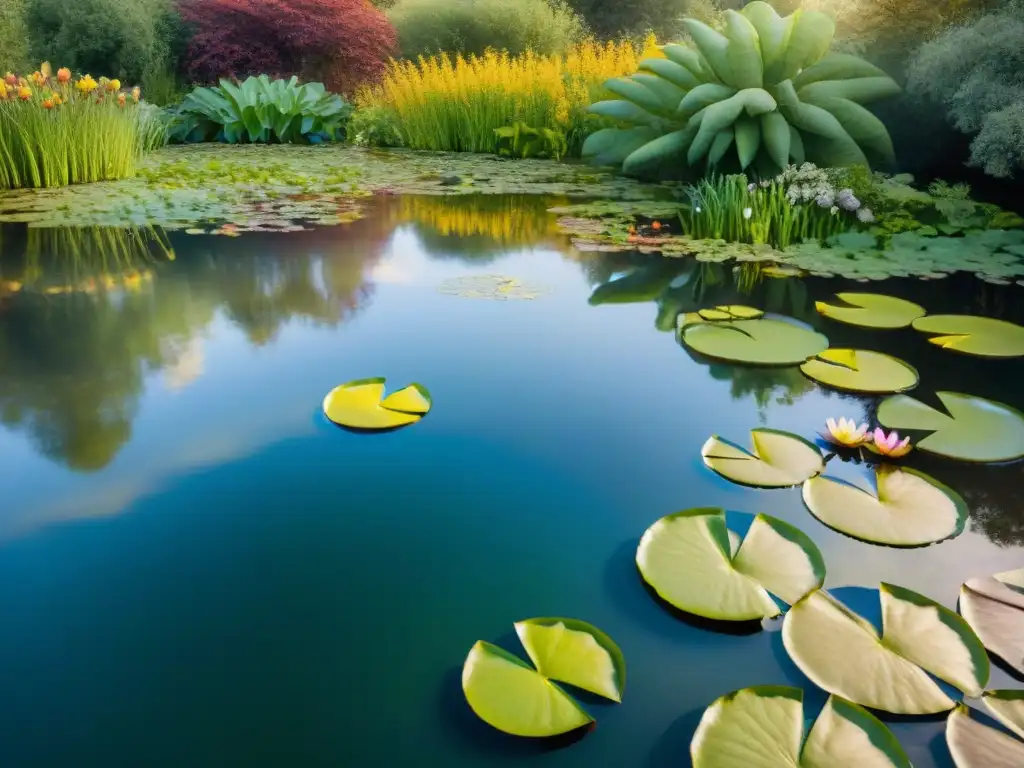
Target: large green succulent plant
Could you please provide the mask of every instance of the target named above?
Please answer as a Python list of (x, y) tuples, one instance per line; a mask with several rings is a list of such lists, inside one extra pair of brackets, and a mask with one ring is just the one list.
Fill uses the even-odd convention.
[(638, 175), (668, 168), (681, 171), (687, 166), (732, 170), (751, 168), (763, 177), (774, 174), (790, 163), (810, 161), (823, 166), (870, 165), (869, 159), (893, 161), (893, 145), (884, 124), (861, 104), (899, 93), (899, 86), (879, 68), (856, 56), (829, 52), (835, 29), (834, 21), (824, 13), (800, 10), (781, 18), (769, 4), (756, 0), (739, 11), (727, 11), (724, 35), (693, 19), (683, 20), (696, 48), (671, 43), (663, 47), (665, 58), (646, 58), (632, 77), (610, 79), (604, 86), (621, 98), (592, 104), (589, 111), (633, 125), (628, 128), (607, 128), (590, 135), (583, 146), (583, 155), (599, 165), (622, 165), (625, 174)]

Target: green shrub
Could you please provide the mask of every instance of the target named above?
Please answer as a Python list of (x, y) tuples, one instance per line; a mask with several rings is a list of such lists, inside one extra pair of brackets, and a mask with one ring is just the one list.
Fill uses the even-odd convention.
[(677, 0), (575, 0), (568, 0), (568, 3), (596, 35), (606, 40), (621, 37), (637, 37), (648, 31), (653, 31), (662, 39), (675, 36), (680, 32), (678, 22), (683, 13), (694, 16), (692, 5), (700, 6), (700, 12), (716, 7), (713, 0), (702, 0), (696, 3)]
[(275, 143), (313, 143), (344, 138), (346, 124), (352, 112), (352, 106), (339, 95), (327, 93), (322, 83), (307, 83), (299, 85), (296, 77), (271, 81), (267, 75), (259, 75), (236, 85), (224, 79), (217, 88), (198, 87), (174, 111), (174, 121), (170, 131), (170, 140), (178, 142)]
[(362, 146), (391, 147), (400, 147), (404, 144), (399, 126), (400, 120), (398, 113), (389, 107), (372, 103), (359, 106), (352, 115), (347, 131), (347, 135), (353, 143)]
[(176, 10), (171, 0), (26, 0), (28, 31), (33, 61), (51, 60), (55, 65), (66, 66), (81, 72), (103, 72), (113, 77), (139, 82), (147, 75), (173, 66), (177, 31)]
[(0, 0), (0, 74), (7, 71), (17, 71), (25, 68), (28, 64), (29, 53), (26, 17), (25, 0)]
[(971, 146), (971, 164), (982, 168), (987, 174), (997, 177), (1008, 177), (1024, 167), (1024, 3), (1012, 2), (1001, 9), (983, 15), (971, 24), (951, 28), (920, 48), (910, 63), (907, 90), (918, 97), (931, 99), (943, 105), (951, 122), (962, 132), (977, 135)]
[(514, 55), (530, 50), (540, 54), (562, 53), (585, 36), (586, 30), (578, 16), (560, 0), (433, 0), (399, 0), (387, 14), (398, 34), (400, 51), (403, 57), (412, 58), (443, 52), (482, 55), (486, 49), (505, 50)]
[(898, 85), (877, 67), (852, 55), (830, 53), (835, 23), (825, 14), (803, 10), (782, 19), (769, 4), (755, 0), (739, 12), (727, 10), (724, 34), (692, 18), (683, 21), (696, 46), (664, 45), (665, 59), (648, 58), (640, 63), (640, 72), (629, 78), (613, 78), (604, 87), (621, 98), (594, 103), (590, 112), (630, 124), (630, 128), (606, 128), (591, 135), (583, 145), (583, 155), (602, 165), (622, 165), (624, 173), (686, 176), (692, 166), (712, 172), (752, 169), (761, 178), (772, 176), (792, 162), (808, 161), (824, 166), (870, 165), (870, 160), (892, 163), (894, 152), (885, 124), (860, 104), (899, 93)]

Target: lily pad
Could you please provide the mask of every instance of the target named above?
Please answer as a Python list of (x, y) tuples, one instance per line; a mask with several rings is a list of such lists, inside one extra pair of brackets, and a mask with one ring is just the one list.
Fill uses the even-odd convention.
[(573, 619), (555, 618), (538, 618), (518, 622), (515, 626), (520, 639), (537, 668), (533, 669), (520, 659), (495, 645), (479, 640), (470, 650), (463, 668), (462, 685), (468, 704), (480, 718), (497, 729), (513, 735), (532, 737), (547, 737), (569, 732), (593, 722), (593, 718), (565, 691), (553, 681), (563, 682), (619, 702), (625, 683), (625, 664), (620, 650), (608, 636), (588, 623)]
[(893, 734), (884, 724), (862, 707), (836, 696), (831, 696), (804, 741), (803, 691), (799, 688), (780, 686), (756, 686), (735, 691), (716, 700), (705, 712), (691, 742), (691, 757), (694, 768), (774, 768), (784, 766), (795, 768), (911, 768), (911, 762)]
[(840, 348), (829, 348), (800, 366), (800, 370), (809, 378), (826, 386), (845, 391), (865, 393), (883, 393), (902, 392), (913, 388), (919, 383), (919, 375), (915, 368), (902, 360), (882, 353), (865, 350)]
[[(968, 707), (961, 705), (948, 717), (946, 725), (946, 739), (950, 751), (958, 768), (1020, 768), (1024, 763), (1024, 743), (1003, 732), (990, 727), (971, 717)], [(1015, 728), (998, 716), (991, 700), (998, 696), (1024, 696), (1024, 691), (992, 691), (985, 694), (983, 701), (989, 710), (1002, 722), (1024, 738), (1024, 731), (1019, 727)]]
[(1024, 676), (1024, 569), (989, 576), (968, 579), (963, 585), (960, 594), (960, 612), (979, 636), (987, 649), (998, 656)]
[(827, 526), (862, 541), (898, 547), (911, 547), (927, 545), (956, 536), (963, 532), (968, 515), (968, 508), (960, 496), (931, 477), (912, 469), (881, 466), (874, 468), (874, 488), (869, 489), (829, 476), (812, 477), (803, 484), (803, 500), (809, 511)]
[(961, 393), (941, 391), (936, 393), (947, 413), (942, 412), (907, 395), (898, 395), (887, 398), (880, 404), (877, 416), (879, 422), (890, 429), (926, 431), (931, 433), (917, 441), (916, 448), (941, 456), (972, 462), (1001, 462), (1024, 457), (1024, 414), (1005, 404)]
[(415, 383), (395, 392), (385, 399), (385, 378), (380, 377), (352, 381), (334, 388), (324, 399), (323, 408), (325, 415), (334, 423), (351, 429), (368, 430), (388, 430), (414, 423), (429, 411), (432, 403), (429, 391), (424, 386)]
[(681, 340), (693, 350), (708, 357), (732, 362), (762, 365), (797, 365), (827, 349), (829, 340), (821, 334), (791, 322), (772, 318), (761, 318), (728, 322), (712, 322), (692, 324), (682, 329)]
[(763, 514), (756, 516), (734, 557), (731, 536), (737, 536), (727, 528), (724, 510), (715, 508), (696, 508), (682, 511), (660, 519), (645, 532), (638, 547), (636, 561), (642, 577), (666, 602), (683, 611), (715, 620), (744, 621), (778, 616), (781, 611), (772, 594), (790, 605), (822, 585), (825, 577), (824, 561), (818, 549), (806, 534), (785, 522)]
[(882, 632), (823, 589), (811, 593), (792, 607), (784, 620), (782, 635), (785, 648), (796, 665), (820, 688), (864, 706), (898, 714), (931, 714), (951, 710), (956, 704), (931, 677), (928, 673), (971, 696), (980, 696), (990, 676), (989, 660), (980, 641), (962, 617), (918, 593), (883, 582), (879, 593), (882, 612)]
[(754, 319), (762, 317), (764, 313), (762, 310), (752, 307), (741, 305), (720, 305), (712, 308), (699, 310), (697, 314), (704, 320), (709, 321), (716, 322), (746, 319)]
[(880, 294), (847, 292), (836, 295), (846, 306), (829, 304), (825, 302), (816, 302), (815, 307), (819, 313), (834, 320), (856, 326), (880, 329), (892, 329), (908, 327), (915, 320), (927, 314), (925, 309), (915, 303), (895, 297)]
[(715, 435), (706, 440), (701, 452), (706, 466), (733, 482), (754, 487), (769, 488), (789, 487), (800, 484), (817, 475), (824, 469), (824, 462), (819, 449), (812, 443), (797, 435), (773, 429), (760, 428), (751, 430), (753, 453)]
[(927, 341), (945, 349), (969, 355), (998, 358), (1004, 358), (1024, 356), (1024, 327), (1011, 322), (978, 316), (968, 315), (933, 315), (920, 318), (913, 322), (913, 328), (923, 333), (934, 334)]

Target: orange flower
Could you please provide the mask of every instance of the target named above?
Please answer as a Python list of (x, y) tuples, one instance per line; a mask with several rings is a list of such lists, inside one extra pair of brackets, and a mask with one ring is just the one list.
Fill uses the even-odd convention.
[(4, 81), (6, 85), (13, 86), (17, 84), (18, 80), (17, 76), (10, 72), (7, 72), (4, 77)]
[(137, 86), (131, 90), (131, 95), (133, 102), (138, 103), (140, 99), (141, 95), (141, 89)]
[(662, 226), (660, 222), (656, 220), (651, 225), (653, 230), (658, 231), (660, 230)]
[(42, 104), (43, 108), (50, 110), (55, 106), (53, 98), (43, 99)]
[(64, 67), (59, 69), (57, 73), (57, 79), (59, 83), (64, 84), (68, 83), (71, 79), (71, 72), (69, 68)]
[(31, 75), (31, 80), (36, 86), (40, 87), (44, 85), (47, 81), (47, 77), (38, 70)]
[(124, 107), (126, 104), (126, 94), (122, 93), (118, 93), (117, 102), (119, 107)]
[(26, 101), (30, 99), (32, 95), (32, 92), (30, 88), (26, 86), (21, 86), (18, 90), (18, 96), (22, 101)]

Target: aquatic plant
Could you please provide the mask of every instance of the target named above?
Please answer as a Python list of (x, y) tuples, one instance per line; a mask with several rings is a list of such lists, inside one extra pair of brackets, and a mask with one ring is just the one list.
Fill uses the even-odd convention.
[(815, 308), (822, 315), (839, 322), (861, 327), (879, 329), (894, 329), (908, 327), (916, 320), (926, 314), (925, 309), (915, 303), (895, 297), (879, 294), (852, 292), (842, 292), (835, 295), (839, 303), (815, 302)]
[(872, 437), (869, 431), (868, 424), (864, 423), (858, 427), (855, 420), (841, 417), (837, 420), (833, 418), (826, 419), (826, 426), (827, 432), (821, 434), (822, 438), (831, 443), (842, 448), (857, 448), (870, 441)]
[(758, 365), (799, 365), (829, 347), (828, 339), (821, 334), (788, 320), (769, 318), (758, 318), (730, 321), (705, 321), (687, 324), (680, 329), (680, 339), (691, 349), (713, 359)]
[[(980, 722), (970, 715), (970, 708), (962, 704), (956, 708), (946, 722), (946, 742), (957, 765), (966, 768), (983, 768), (989, 765), (1014, 766), (1024, 764), (1024, 742)], [(1024, 694), (1019, 690), (988, 690), (982, 695), (981, 700), (988, 713), (1015, 735), (1024, 740)], [(1013, 598), (1019, 600), (1019, 595)]]
[(52, 187), (133, 176), (140, 153), (153, 145), (152, 127), (144, 127), (139, 89), (122, 90), (120, 80), (94, 79), (87, 73), (75, 81), (67, 68), (54, 73), (47, 62), (26, 78), (9, 73), (0, 84), (0, 189)]
[(396, 51), (396, 34), (383, 13), (364, 0), (184, 0), (179, 4), (183, 19), (192, 31), (186, 55), (187, 75), (195, 82), (214, 82), (224, 77), (239, 77), (267, 72), (299, 76), (306, 80), (324, 82), (333, 93), (351, 93), (359, 85), (377, 79), (384, 69), (387, 58)]
[(539, 157), (549, 157), (558, 160), (567, 152), (568, 148), (564, 133), (559, 130), (548, 128), (535, 129), (519, 121), (514, 125), (495, 129), (495, 133), (498, 138), (497, 154), (501, 156), (522, 158)]
[(323, 411), (329, 420), (342, 427), (361, 430), (377, 430), (392, 429), (414, 423), (423, 418), (431, 409), (432, 401), (429, 391), (422, 385), (417, 383), (411, 384), (385, 397), (385, 378), (380, 377), (353, 381), (340, 385), (329, 392), (323, 402)]
[(414, 149), (467, 152), (496, 152), (500, 141), (494, 130), (520, 122), (536, 130), (550, 129), (565, 134), (569, 155), (576, 155), (585, 136), (602, 122), (586, 113), (588, 104), (602, 93), (601, 83), (609, 77), (633, 71), (642, 56), (659, 56), (652, 37), (640, 45), (627, 41), (600, 44), (589, 40), (562, 55), (548, 56), (528, 53), (518, 56), (489, 51), (481, 56), (464, 57), (441, 54), (417, 61), (391, 61), (381, 84), (360, 90), (356, 96), (357, 112), (368, 108), (385, 109), (394, 115), (403, 144)]
[(899, 93), (898, 85), (877, 67), (849, 54), (829, 53), (835, 24), (825, 13), (799, 10), (782, 19), (769, 4), (756, 0), (739, 12), (727, 10), (725, 35), (692, 18), (683, 21), (696, 48), (676, 44), (663, 47), (667, 60), (643, 60), (638, 74), (608, 81), (605, 86), (621, 98), (593, 104), (591, 112), (630, 124), (632, 128), (607, 128), (587, 138), (582, 153), (599, 165), (621, 165), (625, 174), (642, 175), (653, 172), (685, 177), (698, 167), (708, 172), (752, 169), (761, 179), (773, 176), (792, 162), (810, 161), (825, 166), (869, 165), (869, 156), (890, 164), (894, 160), (891, 138), (881, 121), (860, 104)]
[[(1024, 658), (1020, 651), (1020, 642), (1024, 634), (1024, 568), (983, 577), (971, 577), (961, 587), (959, 604), (961, 613), (977, 634), (987, 649), (998, 656), (1020, 674), (1024, 674)], [(1024, 726), (1024, 720), (1017, 724)]]
[(932, 315), (916, 318), (912, 324), (913, 329), (930, 335), (927, 341), (942, 348), (968, 355), (993, 358), (1008, 358), (1024, 356), (1024, 328), (1018, 324), (992, 318), (969, 315)]
[(706, 466), (733, 482), (757, 488), (779, 488), (799, 485), (823, 471), (825, 464), (818, 447), (798, 435), (778, 430), (761, 428), (751, 430), (752, 452), (714, 434), (702, 445), (701, 454)]
[(873, 433), (871, 442), (865, 446), (873, 452), (887, 458), (901, 458), (909, 453), (913, 448), (909, 436), (905, 436), (901, 441), (899, 434), (894, 430), (888, 434), (881, 428), (876, 428)]
[(341, 96), (327, 92), (322, 83), (299, 83), (297, 78), (271, 80), (267, 75), (260, 75), (236, 84), (222, 79), (218, 87), (196, 87), (175, 110), (169, 137), (172, 141), (185, 143), (215, 141), (230, 143), (316, 143), (344, 138), (346, 123), (353, 109)]
[(866, 394), (884, 394), (905, 391), (916, 387), (919, 381), (919, 374), (914, 367), (902, 360), (883, 353), (863, 349), (829, 348), (802, 364), (799, 369), (806, 376), (822, 385), (836, 390)]

